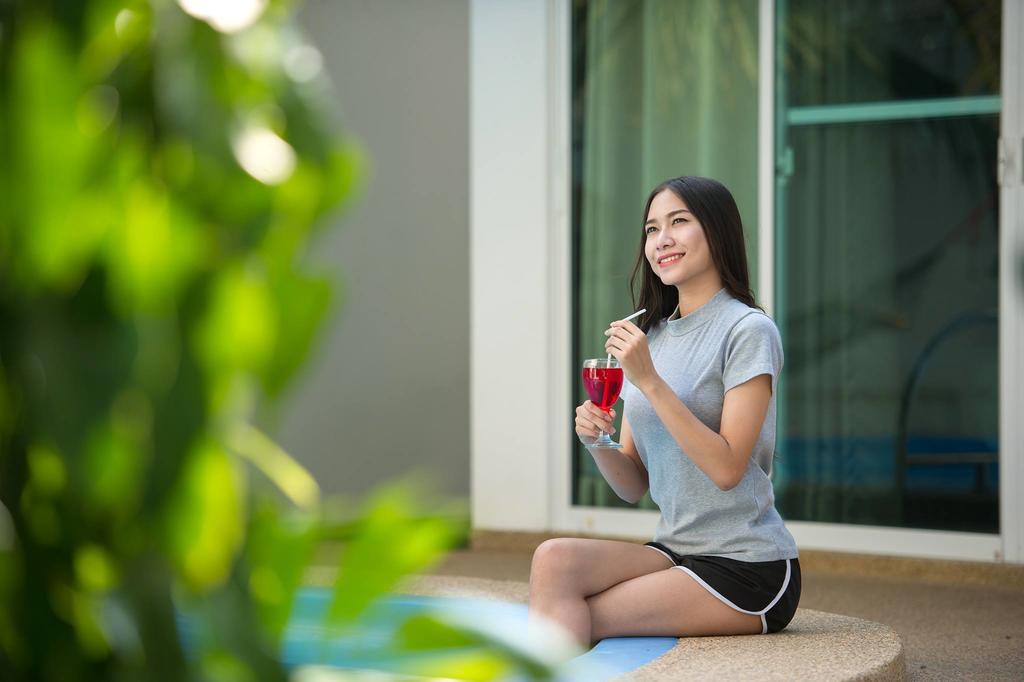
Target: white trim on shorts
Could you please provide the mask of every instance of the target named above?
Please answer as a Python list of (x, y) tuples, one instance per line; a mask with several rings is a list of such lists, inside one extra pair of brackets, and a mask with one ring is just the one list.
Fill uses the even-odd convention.
[(664, 556), (669, 560), (672, 565), (672, 567), (676, 567), (675, 560), (669, 555), (664, 551), (658, 548), (651, 545), (642, 545), (658, 552)]
[(782, 586), (776, 596), (764, 609), (757, 611), (752, 611), (741, 608), (719, 593), (699, 576), (687, 567), (675, 565), (674, 560), (667, 554), (656, 547), (644, 545), (661, 553), (672, 561), (673, 567), (681, 570), (688, 574), (701, 586), (716, 598), (734, 610), (746, 614), (759, 616), (762, 624), (762, 634), (767, 634), (767, 624), (765, 615), (782, 597), (789, 585), (791, 576), (791, 559), (786, 559), (786, 573)]

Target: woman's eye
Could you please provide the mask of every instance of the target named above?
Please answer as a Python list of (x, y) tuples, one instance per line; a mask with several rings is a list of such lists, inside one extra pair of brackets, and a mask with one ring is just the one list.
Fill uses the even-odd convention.
[(648, 226), (645, 230), (646, 233), (649, 234), (653, 231), (651, 230), (656, 230), (656, 227), (654, 226)]
[(678, 217), (673, 219), (673, 223), (674, 225), (676, 221), (684, 221), (686, 220), (680, 217)]

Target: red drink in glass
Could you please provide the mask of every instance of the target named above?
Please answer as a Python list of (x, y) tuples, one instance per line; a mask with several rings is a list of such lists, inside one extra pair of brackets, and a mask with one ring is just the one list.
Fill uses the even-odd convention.
[(592, 402), (607, 413), (619, 397), (623, 381), (623, 370), (619, 367), (585, 367), (582, 371), (584, 387)]
[[(585, 360), (583, 364), (582, 376), (585, 389), (592, 402), (600, 409), (607, 413), (618, 398), (624, 379), (623, 371), (616, 359), (609, 359), (600, 358)], [(597, 447), (617, 449), (622, 446), (612, 441), (607, 433), (602, 430), (598, 439), (587, 447)]]

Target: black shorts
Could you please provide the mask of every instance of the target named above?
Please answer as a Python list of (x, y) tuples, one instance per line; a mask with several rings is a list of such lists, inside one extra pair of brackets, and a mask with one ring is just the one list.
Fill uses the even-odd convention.
[(650, 542), (645, 545), (662, 553), (674, 563), (676, 567), (686, 572), (715, 597), (735, 610), (762, 618), (762, 634), (777, 632), (786, 627), (796, 613), (801, 591), (801, 577), (798, 559), (761, 562), (750, 562), (714, 556), (680, 556), (658, 542)]

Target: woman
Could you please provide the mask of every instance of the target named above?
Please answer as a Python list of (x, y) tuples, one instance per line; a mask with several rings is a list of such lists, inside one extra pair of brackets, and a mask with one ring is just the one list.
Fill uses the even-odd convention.
[[(755, 305), (749, 284), (741, 219), (733, 197), (721, 183), (705, 178), (685, 176), (663, 182), (647, 198), (638, 257), (633, 272), (633, 303), (648, 310), (637, 322), (614, 322), (606, 332), (606, 350), (618, 360), (625, 373), (621, 449), (589, 448), (602, 474), (619, 497), (634, 504), (648, 491), (662, 513), (653, 541), (644, 545), (607, 540), (562, 538), (545, 541), (534, 554), (530, 582), (530, 610), (564, 625), (583, 646), (613, 636), (687, 636), (768, 633), (783, 629), (795, 613), (801, 592), (797, 546), (775, 508), (770, 478), (775, 438), (775, 394), (784, 356), (775, 323)], [(588, 400), (576, 409), (575, 432), (589, 446), (603, 429), (613, 434), (614, 409), (609, 416)]]

